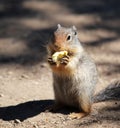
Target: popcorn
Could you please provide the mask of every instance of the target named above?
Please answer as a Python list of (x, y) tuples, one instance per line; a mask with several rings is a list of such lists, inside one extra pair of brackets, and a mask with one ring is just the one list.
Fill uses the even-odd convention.
[(52, 56), (53, 61), (56, 62), (57, 62), (62, 58), (68, 54), (68, 52), (66, 51), (61, 51), (59, 52), (55, 52)]

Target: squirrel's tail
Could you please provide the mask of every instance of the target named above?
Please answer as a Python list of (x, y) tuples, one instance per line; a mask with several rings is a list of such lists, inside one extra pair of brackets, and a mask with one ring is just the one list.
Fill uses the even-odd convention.
[(95, 103), (105, 101), (120, 100), (120, 80), (116, 81), (113, 82), (104, 89), (98, 93), (98, 94), (94, 96), (93, 101)]

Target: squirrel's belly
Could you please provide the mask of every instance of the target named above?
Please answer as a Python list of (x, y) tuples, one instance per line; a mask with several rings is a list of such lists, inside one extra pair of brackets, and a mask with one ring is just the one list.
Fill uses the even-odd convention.
[(77, 95), (76, 97), (72, 95), (67, 96), (69, 95), (67, 95), (64, 100), (64, 104), (68, 106), (74, 107), (78, 107), (78, 103), (79, 104), (77, 100), (78, 99)]
[(78, 90), (72, 90), (72, 86), (70, 86), (69, 81), (67, 85), (67, 81), (65, 85), (63, 85), (63, 88), (59, 87), (61, 88), (60, 91), (60, 95), (63, 103), (68, 106), (77, 107), (78, 105), (78, 96), (79, 98), (78, 94)]

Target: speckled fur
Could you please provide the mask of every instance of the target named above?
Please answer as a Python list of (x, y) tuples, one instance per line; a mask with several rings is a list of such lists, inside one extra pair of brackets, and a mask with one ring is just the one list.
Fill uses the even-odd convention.
[[(53, 73), (53, 84), (55, 96), (55, 106), (51, 108), (54, 110), (61, 108), (60, 107), (65, 105), (79, 108), (79, 109), (83, 111), (78, 113), (73, 113), (68, 116), (71, 118), (81, 118), (89, 114), (91, 110), (91, 107), (92, 103), (95, 103), (103, 101), (116, 100), (120, 100), (120, 80), (115, 81), (109, 85), (104, 89), (96, 95), (94, 97), (94, 92), (97, 81), (97, 72), (96, 67), (92, 59), (87, 55), (82, 46), (78, 38), (76, 33), (76, 29), (74, 26), (70, 28), (65, 28), (58, 25), (58, 29), (54, 32), (52, 39), (50, 42), (47, 47), (48, 51), (48, 61)], [(53, 62), (52, 57), (52, 55), (56, 52), (64, 50), (68, 51), (68, 56), (66, 56), (65, 60), (67, 60), (67, 63), (60, 63), (59, 67)], [(71, 38), (68, 38), (69, 34)], [(62, 58), (61, 61), (62, 62)]]
[(65, 76), (63, 72), (62, 76), (55, 72), (53, 72), (54, 84), (54, 89), (56, 102), (57, 102), (70, 106), (72, 106), (80, 108), (82, 107), (83, 110), (87, 112), (91, 106), (92, 102), (92, 98), (94, 94), (94, 90), (96, 85), (97, 79), (97, 75), (96, 68), (94, 64), (88, 57), (84, 55), (81, 59), (80, 57), (78, 63), (73, 62), (75, 61), (75, 59), (71, 60), (71, 62), (69, 63), (76, 63), (74, 64), (73, 70), (72, 68), (72, 66), (70, 67), (69, 66), (73, 64), (69, 64), (68, 63), (68, 67), (75, 72), (71, 72), (73, 73), (69, 75), (68, 74), (66, 75)]
[[(62, 64), (58, 67), (55, 66), (57, 65), (50, 65), (51, 68), (53, 72), (53, 82), (55, 97), (56, 104), (62, 104), (79, 108), (83, 110), (83, 112), (88, 113), (90, 112), (90, 110), (92, 102), (92, 98), (94, 94), (95, 87), (97, 82), (97, 74), (96, 67), (94, 63), (90, 57), (86, 54), (78, 38), (74, 33), (76, 30), (72, 28), (68, 28), (60, 27), (55, 31), (54, 36), (54, 40), (51, 41), (48, 45), (48, 51), (49, 57), (55, 52), (57, 51), (66, 50), (68, 51), (69, 61), (67, 65), (62, 65)], [(68, 42), (66, 39), (69, 34), (72, 36), (72, 39)]]

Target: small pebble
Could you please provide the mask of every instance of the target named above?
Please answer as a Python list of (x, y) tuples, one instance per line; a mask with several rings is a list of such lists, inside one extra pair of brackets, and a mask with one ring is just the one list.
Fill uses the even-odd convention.
[(42, 68), (46, 68), (47, 66), (47, 64), (45, 63), (43, 63), (39, 66)]
[(3, 97), (5, 95), (1, 94), (0, 93), (0, 97)]
[(21, 78), (25, 78), (28, 79), (30, 77), (24, 74), (23, 75), (22, 73)]
[(33, 126), (34, 128), (38, 128), (38, 127), (35, 123)]
[(15, 119), (14, 122), (16, 123), (20, 123), (22, 122), (18, 119)]

